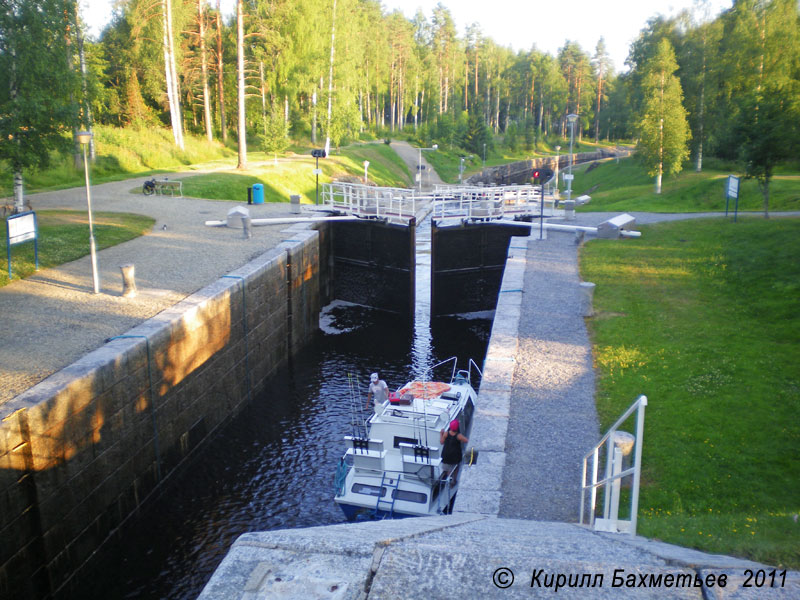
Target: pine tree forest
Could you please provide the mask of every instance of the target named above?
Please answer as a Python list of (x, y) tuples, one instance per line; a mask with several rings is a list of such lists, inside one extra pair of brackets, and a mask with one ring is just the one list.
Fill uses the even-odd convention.
[[(477, 152), (475, 126), (486, 128), (488, 133), (533, 136), (564, 135), (568, 130), (566, 114), (577, 113), (576, 139), (637, 141), (650, 129), (641, 127), (653, 87), (646, 83), (660, 52), (674, 53), (678, 91), (668, 101), (681, 102), (688, 128), (684, 142), (694, 167), (701, 168), (703, 155), (739, 159), (738, 131), (764, 93), (779, 94), (786, 103), (769, 114), (796, 114), (800, 87), (800, 23), (797, 0), (736, 0), (731, 8), (713, 19), (703, 15), (700, 7), (673, 18), (652, 17), (631, 47), (626, 65), (612, 65), (602, 37), (590, 51), (567, 39), (555, 57), (537, 49), (515, 52), (484, 35), (476, 22), (459, 35), (450, 10), (440, 3), (429, 16), (419, 12), (410, 20), (398, 12), (387, 13), (377, 0), (237, 0), (235, 15), (221, 15), (219, 0), (124, 0), (118, 4), (115, 18), (98, 40), (83, 40), (74, 0), (47, 0), (43, 9), (60, 16), (47, 21), (48, 33), (62, 40), (51, 47), (68, 54), (57, 68), (74, 73), (55, 94), (47, 87), (48, 104), (59, 98), (66, 109), (62, 133), (94, 123), (117, 126), (163, 127), (171, 130), (176, 144), (182, 146), (184, 132), (218, 140), (269, 137), (271, 131), (287, 132), (294, 138), (338, 145), (367, 133), (388, 137), (401, 131), (425, 143), (433, 140)], [(0, 39), (0, 114), (8, 114), (20, 94), (22, 50), (5, 34)], [(33, 0), (14, 0), (3, 27), (17, 27)], [(1, 159), (15, 161), (4, 126)]]

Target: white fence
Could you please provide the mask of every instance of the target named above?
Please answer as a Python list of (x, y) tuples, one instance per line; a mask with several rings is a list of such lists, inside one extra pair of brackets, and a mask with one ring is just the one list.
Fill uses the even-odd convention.
[(409, 219), (416, 215), (418, 209), (430, 203), (433, 219), (494, 220), (526, 215), (564, 216), (564, 210), (556, 208), (556, 198), (545, 189), (544, 204), (542, 209), (541, 186), (524, 185), (489, 187), (437, 185), (435, 191), (423, 194), (413, 189), (378, 187), (359, 184), (334, 182), (323, 184), (321, 208), (364, 218)]
[(323, 184), (322, 195), (323, 207), (329, 209), (361, 217), (409, 219), (415, 215), (419, 204), (420, 193), (412, 189), (400, 188), (377, 187), (360, 184), (334, 182)]
[[(581, 525), (585, 522), (586, 495), (589, 494), (588, 513), (588, 525), (598, 531), (621, 533), (636, 534), (639, 489), (641, 472), (641, 461), (645, 408), (647, 404), (647, 396), (641, 395), (617, 421), (590, 452), (584, 457), (581, 487), (580, 518)], [(619, 519), (619, 510), (622, 482), (625, 477), (632, 477), (630, 497), (630, 520)], [(619, 427), (636, 411), (636, 431), (635, 436), (619, 430)], [(596, 517), (596, 508), (598, 489), (603, 492), (603, 517)], [(605, 464), (605, 474), (602, 480), (597, 480), (602, 460)], [(630, 456), (628, 468), (624, 468), (623, 461), (625, 456)], [(586, 481), (591, 461), (591, 482)], [(605, 445), (605, 452), (601, 451)]]

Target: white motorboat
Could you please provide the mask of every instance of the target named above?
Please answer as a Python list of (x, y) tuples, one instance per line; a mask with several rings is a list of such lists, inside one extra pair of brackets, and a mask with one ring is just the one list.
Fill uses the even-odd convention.
[[(453, 420), (458, 419), (461, 433), (469, 438), (477, 399), (472, 383), (473, 370), (481, 375), (477, 365), (470, 359), (468, 370), (456, 370), (456, 357), (430, 368), (429, 372), (448, 363), (453, 362), (449, 383), (438, 381), (412, 381), (390, 394), (389, 398), (365, 423), (355, 435), (345, 436), (347, 450), (336, 471), (336, 500), (348, 519), (396, 518), (410, 516), (427, 516), (450, 513), (458, 489), (458, 470), (443, 477), (441, 454), (440, 430), (447, 430)], [(465, 456), (462, 465), (469, 464), (470, 456)]]

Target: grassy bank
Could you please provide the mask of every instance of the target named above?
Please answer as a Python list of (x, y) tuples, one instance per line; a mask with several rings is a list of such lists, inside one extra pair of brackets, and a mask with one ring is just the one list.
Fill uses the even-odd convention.
[[(123, 180), (134, 176), (153, 172), (183, 170), (193, 165), (213, 163), (217, 161), (232, 161), (236, 155), (235, 151), (217, 142), (210, 143), (204, 138), (186, 135), (184, 151), (175, 146), (170, 130), (163, 128), (119, 128), (104, 126), (95, 126), (94, 133), (97, 159), (91, 166), (91, 180), (93, 184)], [(71, 156), (54, 155), (49, 169), (23, 172), (25, 193), (47, 190), (84, 186), (84, 173), (82, 164), (76, 169)], [(12, 196), (12, 174), (8, 168), (0, 171), (0, 197)]]
[[(52, 267), (81, 258), (89, 253), (88, 213), (77, 211), (58, 211), (42, 210), (37, 212), (39, 235), (38, 249), (40, 269)], [(116, 245), (147, 233), (155, 223), (153, 219), (139, 215), (119, 213), (93, 212), (95, 238), (98, 250)], [(20, 279), (35, 273), (34, 245), (32, 241), (12, 246), (12, 270), (14, 279)], [(9, 281), (7, 269), (0, 271), (0, 287), (7, 285)], [(5, 235), (0, 242), (0, 251), (5, 258), (7, 249)]]
[[(258, 183), (264, 184), (265, 202), (288, 202), (291, 194), (301, 194), (301, 202), (314, 204), (316, 192), (316, 177), (313, 172), (316, 162), (309, 154), (278, 158), (277, 163), (273, 160), (251, 161), (252, 166), (246, 171), (231, 170), (199, 175), (183, 179), (184, 194), (191, 197), (247, 202), (247, 188)], [(381, 186), (404, 187), (410, 185), (411, 175), (403, 162), (389, 146), (381, 143), (347, 146), (318, 162), (322, 173), (319, 178), (321, 195), (321, 185), (333, 179), (348, 176), (363, 179), (364, 170), (363, 161), (369, 160), (368, 175), (369, 181)]]
[(591, 242), (581, 250), (582, 279), (597, 283), (595, 298), (596, 317), (589, 321), (598, 373), (598, 411), (604, 428), (608, 427), (641, 392), (649, 397), (644, 438), (643, 477), (639, 519), (641, 534), (707, 551), (733, 554), (796, 569), (800, 566), (800, 461), (797, 450), (800, 445), (800, 279), (800, 220), (747, 218), (736, 224), (721, 219), (670, 223), (644, 227), (641, 239)]
[[(728, 175), (744, 175), (735, 171), (735, 166), (709, 160), (700, 174), (689, 168), (676, 175), (664, 177), (661, 196), (654, 193), (654, 178), (648, 176), (645, 169), (632, 158), (608, 161), (587, 172), (585, 166), (576, 170), (573, 185), (573, 196), (588, 193), (592, 198), (591, 202), (580, 210), (589, 211), (705, 212), (725, 210), (725, 184)], [(770, 184), (770, 211), (800, 211), (800, 174), (788, 166), (781, 169)], [(742, 179), (740, 183), (739, 211), (761, 211), (763, 199), (756, 181)], [(731, 202), (730, 211), (735, 206)]]

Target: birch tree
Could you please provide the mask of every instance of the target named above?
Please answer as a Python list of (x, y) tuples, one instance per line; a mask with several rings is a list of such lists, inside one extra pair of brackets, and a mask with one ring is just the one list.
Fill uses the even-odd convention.
[[(76, 71), (68, 69), (66, 59), (65, 13), (66, 7), (60, 0), (19, 0), (12, 3), (5, 2), (0, 13), (0, 159), (8, 164), (13, 174), (14, 200), (15, 212), (22, 212), (25, 208), (23, 189), (23, 169), (47, 167), (53, 150), (69, 151), (70, 141), (64, 134), (72, 129), (77, 112), (73, 101), (81, 94)], [(71, 21), (75, 14), (70, 10), (66, 17)]]
[(675, 174), (682, 170), (682, 163), (689, 157), (688, 144), (690, 134), (685, 110), (682, 104), (683, 96), (679, 80), (675, 74), (678, 68), (674, 51), (670, 42), (665, 38), (659, 42), (655, 55), (645, 64), (642, 88), (644, 96), (643, 107), (639, 121), (639, 142), (637, 146), (637, 155), (648, 169), (648, 174), (656, 178), (655, 193), (660, 194), (662, 190), (662, 177), (665, 172)]
[(244, 61), (244, 21), (243, 0), (237, 0), (236, 9), (237, 45), (237, 95), (238, 101), (238, 160), (237, 169), (243, 170), (247, 168), (246, 112), (245, 100), (246, 96)]
[(163, 41), (165, 76), (170, 117), (173, 135), (176, 144), (182, 151), (184, 148), (183, 128), (177, 72), (175, 64), (175, 49), (172, 25), (172, 9), (171, 0), (162, 0), (163, 36)]

